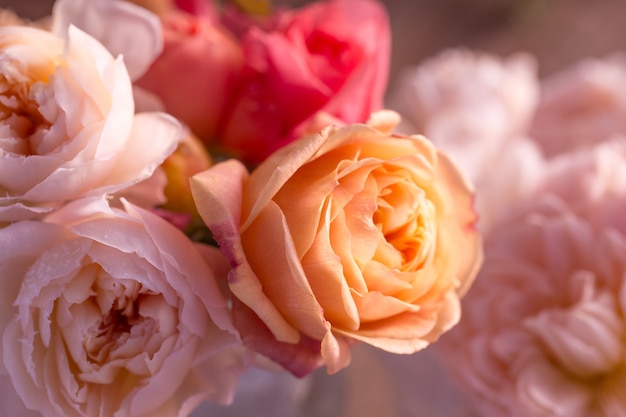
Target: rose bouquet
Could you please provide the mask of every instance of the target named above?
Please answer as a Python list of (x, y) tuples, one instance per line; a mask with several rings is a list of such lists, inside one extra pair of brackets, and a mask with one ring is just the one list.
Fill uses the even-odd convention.
[(460, 300), (469, 289), (482, 262), (482, 242), (476, 226), (473, 185), (456, 163), (424, 136), (395, 134), (399, 114), (382, 109), (389, 64), (389, 25), (384, 8), (374, 0), (325, 0), (297, 9), (270, 10), (267, 3), (247, 1), (222, 4), (200, 1), (56, 0), (51, 17), (35, 23), (6, 17), (0, 30), (0, 298), (0, 416), (187, 416), (205, 400), (218, 404), (231, 404), (236, 387), (252, 369), (263, 368), (304, 378), (319, 367), (332, 374), (349, 367), (354, 346), (365, 343), (387, 352), (409, 354), (423, 349), (456, 325), (461, 315)]

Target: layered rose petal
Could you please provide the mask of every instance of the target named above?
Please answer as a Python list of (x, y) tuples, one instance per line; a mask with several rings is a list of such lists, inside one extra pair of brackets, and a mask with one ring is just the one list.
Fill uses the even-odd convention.
[[(202, 255), (182, 233), (155, 215), (127, 204), (124, 210), (110, 209), (102, 199), (73, 202), (43, 222), (31, 221), (16, 222), (0, 230), (0, 269), (3, 282), (3, 306), (0, 312), (2, 365), (0, 371), (8, 375), (21, 403), (45, 416), (186, 416), (204, 399), (222, 402), (230, 401), (241, 362), (236, 351), (230, 350), (239, 344), (229, 311), (211, 270)], [(2, 403), (0, 413), (7, 411)]]
[(180, 126), (172, 117), (162, 114), (143, 114), (135, 117), (131, 83), (122, 59), (114, 59), (106, 49), (92, 38), (75, 27), (69, 27), (66, 43), (51, 33), (23, 27), (0, 28), (0, 55), (3, 65), (0, 74), (1, 94), (0, 163), (0, 221), (5, 222), (34, 217), (58, 207), (67, 201), (91, 194), (101, 194), (119, 190), (149, 177), (155, 169), (175, 148), (180, 137)]
[(471, 188), (456, 166), (422, 137), (391, 136), (386, 132), (397, 118), (393, 113), (382, 113), (372, 118), (373, 126), (359, 125), (326, 128), (322, 132), (301, 139), (275, 153), (249, 175), (238, 161), (223, 162), (192, 178), (192, 191), (200, 213), (232, 266), (229, 276), (229, 286), (236, 298), (260, 320), (259, 330), (247, 325), (242, 338), (254, 341), (254, 348), (297, 374), (307, 373), (300, 359), (291, 362), (284, 355), (296, 358), (315, 353), (314, 345), (330, 373), (348, 365), (350, 345), (357, 339), (396, 353), (414, 352), (428, 345), (455, 324), (459, 317), (459, 299), (469, 286), (481, 262), (481, 244), (475, 225)]
[[(163, 49), (162, 29), (157, 16), (127, 1), (119, 0), (58, 0), (54, 2), (53, 15), (53, 24), (52, 31), (60, 36), (65, 36), (70, 25), (75, 26), (88, 33), (100, 42), (114, 55), (123, 55), (131, 79), (136, 80), (145, 72), (154, 59)], [(115, 30), (110, 29), (114, 22)]]

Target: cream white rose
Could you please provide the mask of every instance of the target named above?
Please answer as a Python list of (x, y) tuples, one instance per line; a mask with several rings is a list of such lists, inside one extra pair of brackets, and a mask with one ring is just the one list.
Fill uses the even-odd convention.
[(32, 218), (60, 207), (64, 203), (82, 196), (116, 191), (149, 177), (155, 169), (176, 147), (180, 133), (179, 123), (169, 116), (159, 113), (135, 114), (131, 82), (122, 57), (115, 58), (100, 44), (88, 35), (74, 27), (69, 27), (66, 40), (49, 32), (32, 28), (15, 26), (0, 28), (0, 224), (27, 218)]
[[(217, 286), (210, 263), (182, 232), (154, 214), (127, 204), (124, 210), (112, 209), (102, 200), (83, 199), (65, 206), (44, 221), (23, 220), (0, 229), (0, 301), (0, 381), (3, 401), (0, 405), (0, 415), (7, 416), (20, 404), (47, 417), (185, 417), (204, 399), (227, 402), (231, 399), (241, 362), (238, 336), (232, 325), (226, 302)], [(13, 390), (18, 398), (6, 398)]]

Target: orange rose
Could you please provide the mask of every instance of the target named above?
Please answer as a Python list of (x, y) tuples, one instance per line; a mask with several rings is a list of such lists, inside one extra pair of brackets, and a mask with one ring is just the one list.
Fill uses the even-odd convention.
[(380, 112), (366, 124), (326, 128), (319, 133), (301, 139), (275, 153), (250, 174), (239, 161), (233, 160), (220, 163), (192, 178), (192, 192), (200, 213), (232, 266), (228, 278), (234, 301), (235, 322), (247, 346), (279, 363), (297, 375), (304, 375), (324, 363), (331, 374), (349, 364), (351, 343), (357, 339), (393, 353), (412, 353), (425, 347), (458, 322), (460, 311), (459, 300), (471, 283), (482, 260), (481, 239), (475, 228), (476, 216), (472, 207), (473, 193), (467, 180), (451, 161), (422, 136), (394, 136), (390, 132), (399, 119), (394, 112)]

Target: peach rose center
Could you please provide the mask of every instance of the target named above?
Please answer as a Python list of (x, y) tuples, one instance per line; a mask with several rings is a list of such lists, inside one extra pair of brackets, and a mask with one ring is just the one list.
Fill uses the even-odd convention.
[[(377, 200), (377, 208), (373, 215), (373, 221), (384, 237), (379, 248), (381, 257), (376, 255), (375, 259), (381, 261), (389, 267), (407, 272), (418, 270), (426, 259), (432, 248), (431, 244), (435, 234), (433, 227), (434, 208), (432, 204), (425, 196), (424, 191), (418, 188), (415, 183), (405, 178), (391, 177), (385, 174), (376, 179), (378, 183), (382, 185)], [(391, 184), (384, 184), (390, 180)], [(388, 250), (393, 249), (393, 254)]]
[(43, 116), (40, 111), (40, 104), (36, 99), (37, 91), (46, 85), (40, 82), (29, 83), (16, 81), (9, 79), (4, 74), (0, 74), (0, 129), (2, 140), (2, 147), (4, 151), (14, 154), (27, 156), (41, 153), (40, 145), (44, 133), (51, 129), (52, 123)]

